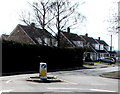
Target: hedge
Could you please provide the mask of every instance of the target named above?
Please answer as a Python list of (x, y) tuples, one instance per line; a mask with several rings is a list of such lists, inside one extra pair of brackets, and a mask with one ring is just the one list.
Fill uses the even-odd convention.
[(51, 47), (38, 45), (30, 44), (19, 43), (12, 41), (7, 41), (3, 40), (2, 43), (2, 72), (4, 73), (13, 72), (17, 72), (34, 71), (39, 71), (39, 63), (42, 62), (46, 62), (48, 67), (48, 71), (52, 69), (52, 70), (59, 69), (69, 68), (80, 67), (83, 65), (83, 54), (85, 50), (86, 49), (80, 48), (63, 48)]

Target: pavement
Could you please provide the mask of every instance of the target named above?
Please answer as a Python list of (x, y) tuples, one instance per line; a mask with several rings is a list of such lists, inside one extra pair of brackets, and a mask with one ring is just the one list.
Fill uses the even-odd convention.
[(113, 71), (115, 72), (111, 72), (100, 75), (102, 77), (111, 78), (116, 79), (120, 79), (120, 71)]
[(111, 65), (107, 65), (99, 63), (94, 63), (93, 61), (94, 65), (92, 66), (84, 66), (87, 68), (92, 68), (90, 69), (94, 68), (92, 69), (97, 68), (106, 68), (112, 66), (117, 66), (115, 64)]
[[(117, 71), (109, 72), (99, 75), (102, 77), (110, 78), (115, 79), (120, 79), (120, 71), (119, 70)], [(99, 63), (94, 63), (94, 66), (85, 66), (86, 68), (95, 69), (97, 68), (101, 68), (114, 67), (119, 65), (114, 64), (110, 65), (107, 65)]]

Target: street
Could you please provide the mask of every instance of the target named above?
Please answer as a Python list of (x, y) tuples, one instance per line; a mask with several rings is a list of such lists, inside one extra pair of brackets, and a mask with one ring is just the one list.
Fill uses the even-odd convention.
[(112, 92), (112, 94), (115, 94), (113, 93), (118, 92), (118, 79), (114, 79), (101, 77), (98, 75), (105, 73), (114, 71), (118, 71), (118, 66), (110, 66), (106, 68), (87, 69), (81, 69), (69, 71), (62, 71), (52, 72), (48, 72), (48, 75), (55, 76), (63, 81), (61, 82), (56, 82), (46, 83), (42, 83), (26, 81), (28, 78), (38, 76), (39, 74), (40, 73), (28, 74), (17, 75), (9, 76), (4, 76), (0, 77), (1, 84), (2, 88), (0, 88), (0, 92)]

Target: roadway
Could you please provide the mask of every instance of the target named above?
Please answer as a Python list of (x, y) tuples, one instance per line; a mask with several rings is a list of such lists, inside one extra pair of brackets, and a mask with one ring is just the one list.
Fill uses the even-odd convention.
[(40, 74), (38, 73), (30, 74), (14, 75), (10, 76), (6, 76), (0, 77), (0, 82), (2, 87), (0, 88), (0, 92), (34, 92), (48, 92), (45, 94), (53, 94), (50, 92), (111, 92), (113, 94), (116, 92), (118, 92), (118, 81), (120, 80), (114, 79), (101, 77), (98, 75), (105, 73), (115, 71), (119, 71), (118, 66), (110, 66), (106, 68), (87, 69), (81, 69), (69, 71), (65, 71), (49, 72), (48, 75), (52, 75), (55, 76), (63, 81), (64, 82), (59, 82), (45, 83), (41, 83), (26, 81), (28, 78), (37, 76)]

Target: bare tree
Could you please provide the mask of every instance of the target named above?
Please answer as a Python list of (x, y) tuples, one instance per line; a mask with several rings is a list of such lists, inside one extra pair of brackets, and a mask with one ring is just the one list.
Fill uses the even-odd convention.
[(31, 16), (30, 12), (27, 12), (27, 13), (23, 11), (22, 11), (20, 15), (18, 16), (20, 16), (20, 20), (26, 24), (29, 25), (32, 23), (31, 18)]
[(82, 22), (85, 17), (81, 15), (81, 14), (76, 11), (77, 8), (79, 4), (77, 3), (71, 4), (69, 0), (40, 0), (36, 1), (32, 4), (29, 3), (32, 9), (33, 9), (32, 16), (29, 12), (28, 15), (28, 16), (26, 19), (24, 15), (21, 16), (21, 20), (25, 23), (29, 25), (30, 23), (34, 21), (37, 25), (43, 29), (49, 29), (53, 32), (55, 33), (55, 29), (57, 29), (57, 33), (56, 36), (57, 34), (58, 48), (60, 45), (60, 32), (67, 27), (71, 27), (77, 24)]
[(76, 11), (77, 8), (79, 4), (77, 3), (76, 3), (72, 5), (69, 0), (54, 0), (52, 1), (50, 6), (51, 10), (50, 10), (53, 16), (54, 18), (55, 16), (55, 19), (53, 23), (54, 23), (57, 29), (58, 33), (57, 35), (58, 47), (60, 46), (60, 33), (67, 25), (67, 27), (71, 27), (77, 24), (79, 23), (77, 22), (82, 22), (85, 17), (81, 15), (81, 14)]
[(38, 24), (43, 28), (41, 29), (45, 29), (45, 27), (55, 18), (51, 16), (50, 15), (50, 9), (49, 4), (50, 6), (50, 0), (45, 1), (47, 0), (39, 0), (39, 2), (34, 2), (32, 6), (34, 10), (36, 22), (40, 23)]
[(117, 0), (116, 2), (113, 2), (113, 5), (110, 9), (109, 14), (109, 18), (108, 16), (107, 22), (109, 22), (108, 31), (114, 33), (118, 33), (118, 28), (119, 28), (118, 24), (120, 21), (119, 13), (118, 12), (120, 7), (116, 5), (118, 5), (118, 4)]
[(117, 13), (113, 13), (111, 18), (110, 18), (106, 21), (110, 23), (109, 24), (108, 28), (107, 28), (109, 32), (116, 33), (118, 33), (118, 31), (117, 31), (119, 27), (118, 24), (120, 20), (119, 19)]
[(27, 17), (25, 13), (26, 12), (22, 12), (22, 15), (20, 15), (20, 20), (24, 22), (25, 24), (30, 25), (31, 22), (33, 22), (37, 24), (39, 28), (40, 27), (43, 29), (45, 29), (48, 24), (55, 18), (51, 16), (49, 16), (50, 14), (50, 9), (49, 4), (50, 6), (49, 2), (50, 4), (50, 0), (38, 0), (32, 3), (32, 4), (28, 2), (30, 6), (32, 9), (32, 11), (28, 12)]

